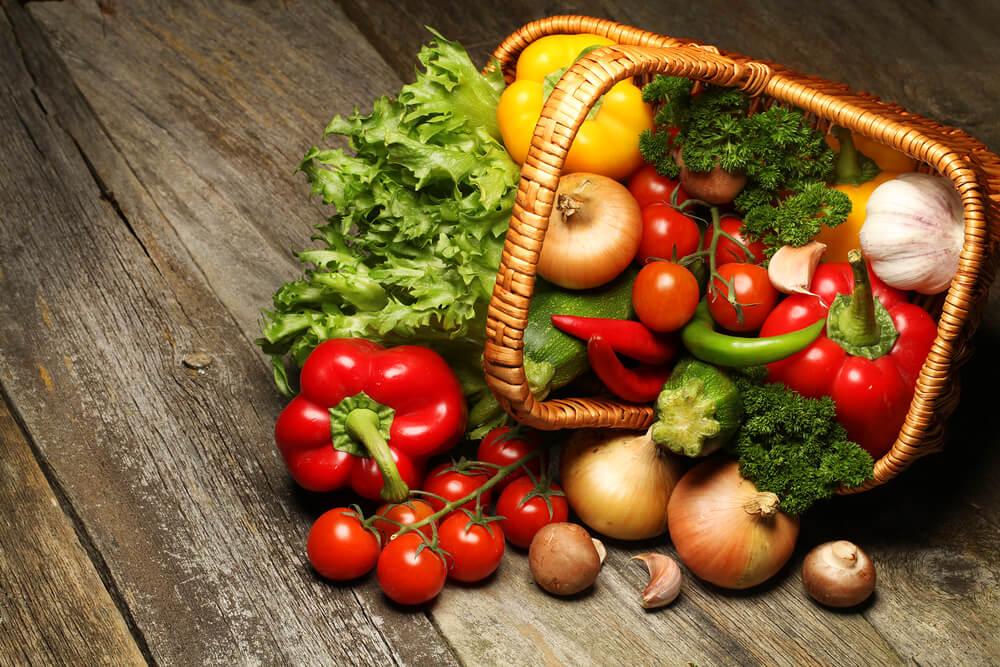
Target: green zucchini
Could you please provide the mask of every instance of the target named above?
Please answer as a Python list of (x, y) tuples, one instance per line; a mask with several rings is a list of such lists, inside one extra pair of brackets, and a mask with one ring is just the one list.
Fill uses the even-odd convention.
[[(557, 314), (624, 319), (635, 318), (632, 303), (632, 285), (638, 272), (637, 268), (631, 267), (607, 285), (588, 290), (565, 290), (538, 278), (530, 306), (524, 338), (524, 366), (530, 388), (537, 399), (544, 400), (550, 392), (566, 385), (589, 368), (586, 343), (556, 329), (551, 322), (551, 316)], [(478, 425), (467, 434), (473, 440), (481, 438), (491, 429), (506, 420), (504, 412), (492, 392), (488, 392), (470, 407), (469, 424)]]
[(535, 292), (531, 301), (526, 329), (524, 333), (524, 365), (529, 385), (536, 398), (542, 400), (552, 391), (564, 386), (585, 372), (589, 367), (585, 342), (557, 330), (551, 323), (551, 315), (569, 315), (621, 319), (633, 319), (632, 286), (638, 271), (635, 267), (631, 267), (605, 286), (586, 290), (566, 290), (537, 278)]
[(653, 441), (676, 453), (691, 457), (705, 456), (726, 445), (742, 423), (744, 408), (741, 395), (736, 385), (726, 372), (716, 366), (686, 356), (677, 363), (657, 399), (655, 408), (656, 420), (649, 431)]

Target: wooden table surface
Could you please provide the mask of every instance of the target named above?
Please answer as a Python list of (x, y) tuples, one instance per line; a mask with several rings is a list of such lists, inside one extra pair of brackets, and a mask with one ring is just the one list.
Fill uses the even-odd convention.
[[(300, 491), (292, 484), (273, 445), (273, 424), (284, 402), (254, 341), (274, 289), (301, 272), (292, 252), (309, 246), (312, 227), (329, 215), (292, 170), (329, 121), (411, 81), (427, 24), (465, 45), (478, 64), (516, 27), (541, 16), (579, 12), (705, 42), (842, 82), (964, 130), (1000, 151), (1000, 48), (995, 37), (1000, 5), (951, 2), (751, 2), (497, 1), (388, 4), (372, 1), (75, 0), (26, 2), (0, 1), (0, 471), (0, 664), (663, 664), (896, 664), (983, 665), (1000, 663), (1000, 439), (994, 418), (1000, 338), (1000, 302), (992, 299), (975, 339), (977, 355), (962, 371), (963, 399), (952, 419), (946, 451), (919, 461), (886, 487), (825, 503), (805, 515), (798, 550), (779, 577), (746, 593), (725, 592), (686, 577), (682, 596), (668, 608), (644, 613), (637, 600), (646, 572), (628, 556), (650, 548), (672, 553), (663, 539), (637, 544), (612, 543), (608, 562), (593, 592), (570, 601), (549, 597), (532, 583), (524, 553), (510, 549), (497, 575), (481, 586), (448, 586), (433, 604), (408, 610), (388, 602), (371, 576), (351, 585), (332, 585), (313, 574), (304, 555), (305, 534), (330, 499)], [(840, 613), (817, 607), (803, 595), (799, 571), (805, 550), (834, 537), (851, 539), (870, 552), (878, 567), (878, 593), (858, 609)], [(192, 369), (195, 354), (208, 354), (210, 365)]]

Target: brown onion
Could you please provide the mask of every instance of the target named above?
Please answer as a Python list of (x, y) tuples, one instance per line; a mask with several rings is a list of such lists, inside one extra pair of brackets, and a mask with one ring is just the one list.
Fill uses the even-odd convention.
[(686, 465), (685, 461), (654, 442), (648, 433), (610, 429), (582, 429), (574, 432), (560, 456), (560, 478), (570, 506), (587, 526), (607, 536), (625, 540), (647, 539), (661, 534), (667, 529), (667, 505), (671, 494)]
[(641, 212), (638, 204), (627, 188), (617, 181), (601, 175), (581, 172), (564, 175), (560, 180), (553, 208), (537, 264), (537, 271), (540, 276), (555, 284), (568, 289), (587, 289), (605, 284), (620, 274), (634, 258), (640, 243), (642, 232)]
[(701, 463), (684, 475), (675, 487), (668, 506), (668, 521), (670, 536), (681, 560), (696, 576), (724, 588), (745, 589), (763, 582), (778, 572), (792, 555), (799, 530), (799, 518), (790, 516), (778, 510), (778, 497), (772, 493), (758, 491), (753, 483), (740, 476), (736, 461), (717, 458)]

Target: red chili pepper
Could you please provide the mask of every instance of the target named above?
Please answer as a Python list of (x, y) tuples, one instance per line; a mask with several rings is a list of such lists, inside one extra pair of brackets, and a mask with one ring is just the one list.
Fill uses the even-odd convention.
[(814, 295), (797, 294), (787, 297), (771, 313), (761, 329), (760, 336), (771, 336), (799, 329), (827, 317), (826, 331), (806, 349), (768, 366), (768, 381), (779, 382), (807, 397), (830, 396), (836, 405), (838, 419), (846, 428), (849, 438), (858, 443), (874, 457), (881, 457), (895, 441), (909, 407), (917, 377), (936, 334), (936, 324), (929, 314), (917, 305), (908, 303), (905, 294), (884, 284), (866, 268), (860, 252), (850, 252), (851, 263), (825, 263), (818, 266), (810, 288)]
[(303, 487), (312, 491), (329, 491), (348, 486), (365, 498), (401, 502), (409, 495), (409, 488), (421, 486), (427, 458), (449, 450), (463, 434), (466, 423), (466, 404), (459, 381), (443, 359), (428, 347), (402, 346), (388, 349), (363, 339), (330, 339), (317, 346), (304, 363), (300, 377), (301, 391), (279, 415), (275, 429), (275, 439), (291, 476)]
[(618, 353), (640, 362), (657, 365), (664, 364), (674, 357), (678, 348), (678, 340), (676, 335), (653, 332), (640, 322), (620, 319), (586, 317), (567, 315), (554, 315), (550, 317), (554, 326), (563, 332), (586, 341), (595, 336), (599, 336)]
[(589, 338), (587, 347), (589, 362), (598, 377), (613, 394), (627, 401), (642, 403), (652, 401), (658, 396), (670, 374), (672, 368), (668, 365), (655, 365), (647, 364), (632, 368), (626, 367), (618, 357), (613, 346), (601, 336), (596, 335)]

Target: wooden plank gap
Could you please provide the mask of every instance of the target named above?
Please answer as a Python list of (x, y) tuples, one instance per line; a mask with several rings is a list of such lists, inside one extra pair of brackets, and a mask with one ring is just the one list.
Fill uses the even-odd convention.
[[(78, 543), (83, 549), (90, 563), (123, 621), (139, 652), (148, 665), (156, 665), (156, 663), (145, 637), (139, 628), (124, 595), (115, 582), (109, 567), (86, 528), (82, 519), (74, 507), (53, 469), (40, 450), (11, 398), (0, 382), (0, 419), (6, 413), (10, 418), (24, 443), (26, 444), (58, 507), (66, 517)], [(60, 647), (52, 647), (52, 655), (61, 655)]]
[(160, 269), (143, 241), (117, 201), (113, 192), (101, 177), (96, 168), (77, 138), (56, 123), (67, 135), (78, 152), (99, 191), (99, 198), (110, 206), (117, 216), (124, 224), (132, 237), (136, 240), (145, 255), (149, 260), (153, 268), (162, 276)]

